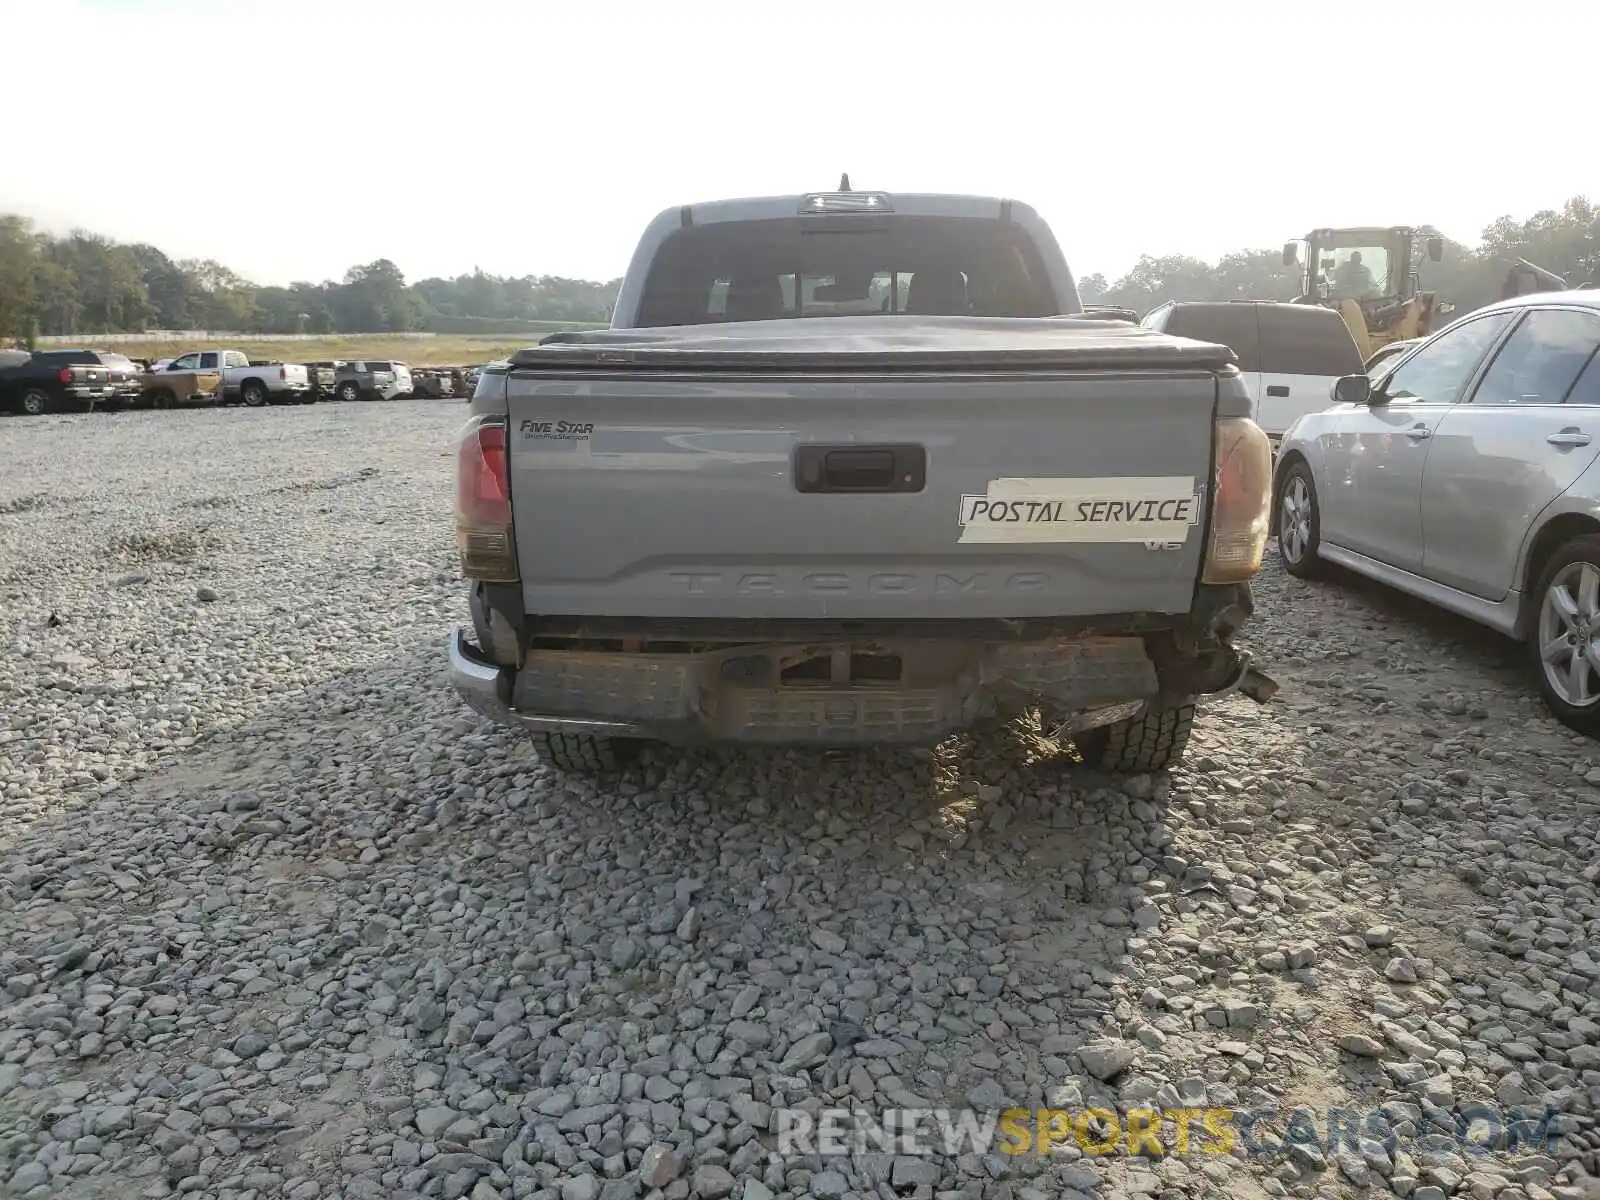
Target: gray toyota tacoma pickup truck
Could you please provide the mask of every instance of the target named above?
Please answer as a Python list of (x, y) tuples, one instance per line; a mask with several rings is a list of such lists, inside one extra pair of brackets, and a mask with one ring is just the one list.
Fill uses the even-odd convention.
[(1070, 735), (1086, 764), (1116, 773), (1162, 770), (1183, 755), (1199, 695), (1238, 689), (1264, 702), (1276, 688), (1232, 642), (1247, 618), (1268, 527), (1271, 453), (1229, 349), (1086, 315), (1058, 243), (1033, 209), (1008, 199), (845, 191), (674, 207), (649, 226), (625, 275), (611, 329), (554, 335), (482, 373), (459, 441), (456, 524), (472, 622), (448, 641), (450, 675), (469, 705), (493, 720), (525, 729), (560, 770), (610, 769), (641, 743), (931, 744), (956, 731), (1037, 709), (1052, 731)]

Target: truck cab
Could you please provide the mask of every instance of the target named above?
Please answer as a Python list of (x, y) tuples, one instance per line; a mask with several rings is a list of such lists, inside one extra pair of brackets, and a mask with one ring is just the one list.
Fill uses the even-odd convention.
[[(664, 211), (644, 230), (620, 289), (610, 327), (624, 329), (771, 319), (863, 315), (1035, 317), (1081, 315), (1084, 310), (1072, 272), (1052, 232), (1031, 206), (1009, 199), (927, 193), (841, 192), (802, 196), (747, 198), (692, 204)], [(922, 263), (921, 281), (904, 265)]]
[(229, 350), (190, 352), (170, 361), (160, 368), (164, 371), (217, 370), (228, 369), (244, 369), (250, 367), (250, 361), (242, 351)]

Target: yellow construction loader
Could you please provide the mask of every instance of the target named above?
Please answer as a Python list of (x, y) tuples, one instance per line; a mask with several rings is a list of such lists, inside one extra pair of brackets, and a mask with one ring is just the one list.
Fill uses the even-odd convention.
[(1313, 230), (1304, 237), (1284, 244), (1284, 265), (1302, 264), (1301, 296), (1295, 302), (1327, 306), (1340, 311), (1364, 359), (1392, 341), (1426, 336), (1433, 331), (1435, 318), (1452, 310), (1454, 305), (1437, 303), (1435, 293), (1421, 290), (1413, 253), (1420, 247), (1432, 263), (1442, 260), (1443, 239), (1406, 226), (1324, 228)]

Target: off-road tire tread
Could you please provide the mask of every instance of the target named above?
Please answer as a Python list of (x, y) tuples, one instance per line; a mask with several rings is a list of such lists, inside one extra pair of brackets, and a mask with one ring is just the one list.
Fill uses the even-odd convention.
[(637, 755), (638, 743), (630, 739), (608, 738), (583, 733), (533, 732), (531, 736), (537, 754), (557, 770), (567, 774), (594, 774), (624, 770)]
[(1150, 711), (1140, 716), (1085, 732), (1076, 743), (1086, 766), (1112, 774), (1146, 774), (1167, 770), (1182, 759), (1191, 735), (1196, 706), (1192, 701), (1181, 706)]

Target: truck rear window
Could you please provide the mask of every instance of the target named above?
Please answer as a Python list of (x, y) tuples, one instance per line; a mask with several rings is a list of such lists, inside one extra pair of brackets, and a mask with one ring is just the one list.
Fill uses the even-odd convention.
[(904, 216), (801, 217), (692, 226), (675, 232), (661, 245), (647, 275), (641, 301), (640, 324), (649, 327), (801, 317), (876, 314), (1042, 317), (1059, 311), (1044, 265), (1030, 238), (1020, 227), (996, 219)]

